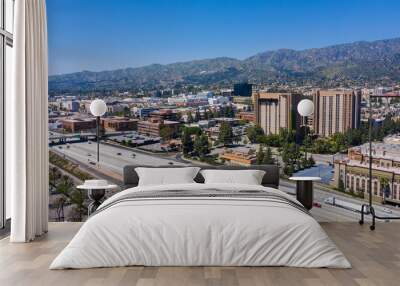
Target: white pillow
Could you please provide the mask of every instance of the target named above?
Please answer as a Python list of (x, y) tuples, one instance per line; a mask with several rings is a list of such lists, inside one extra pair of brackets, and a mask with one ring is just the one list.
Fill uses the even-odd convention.
[(174, 168), (151, 168), (139, 167), (134, 169), (138, 175), (139, 179), (138, 186), (159, 185), (172, 184), (176, 184), (195, 183), (194, 179), (201, 168), (196, 167)]
[(215, 183), (238, 184), (257, 185), (261, 185), (263, 178), (265, 174), (265, 171), (259, 170), (202, 170), (201, 173), (205, 180), (205, 184)]

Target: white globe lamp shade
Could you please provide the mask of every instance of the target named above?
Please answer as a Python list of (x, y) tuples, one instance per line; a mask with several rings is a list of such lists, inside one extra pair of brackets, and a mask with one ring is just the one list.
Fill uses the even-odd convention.
[(304, 99), (300, 101), (297, 107), (298, 113), (302, 116), (309, 116), (313, 114), (314, 112), (314, 103), (310, 100), (308, 99)]
[(97, 117), (100, 116), (104, 115), (106, 113), (107, 109), (106, 103), (102, 100), (101, 99), (97, 99), (93, 101), (92, 100), (90, 107), (91, 114)]

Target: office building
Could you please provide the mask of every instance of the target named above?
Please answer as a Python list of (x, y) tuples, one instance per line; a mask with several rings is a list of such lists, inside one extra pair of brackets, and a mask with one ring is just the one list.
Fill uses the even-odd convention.
[(137, 129), (138, 120), (136, 119), (132, 119), (124, 117), (107, 117), (101, 119), (101, 124), (103, 127), (105, 131), (136, 131)]
[(147, 120), (140, 120), (138, 123), (138, 133), (143, 135), (155, 137), (160, 137), (160, 130), (164, 127), (168, 127), (172, 129), (174, 134), (178, 132), (180, 122), (174, 121), (164, 120), (156, 118), (150, 118)]
[(94, 118), (64, 118), (66, 119), (62, 119), (62, 128), (66, 130), (73, 133), (81, 131), (88, 130), (96, 128), (96, 119)]
[(343, 133), (352, 128), (358, 128), (360, 125), (360, 119), (361, 93), (351, 90), (319, 90), (314, 94), (313, 98), (315, 109), (313, 117), (313, 127), (315, 134), (322, 136), (331, 136), (336, 133)]
[(234, 89), (233, 94), (234, 96), (238, 96), (251, 97), (252, 95), (252, 84), (244, 83), (236, 83), (238, 84), (234, 84)]
[(303, 96), (301, 94), (293, 93), (281, 93), (259, 92), (253, 95), (254, 107), (256, 123), (259, 124), (267, 135), (272, 134), (278, 134), (281, 128), (293, 130), (299, 130), (300, 128), (301, 119), (297, 111), (297, 105)]
[[(374, 199), (378, 201), (382, 201), (384, 194), (382, 183), (385, 180), (389, 185), (389, 192), (386, 196), (385, 200), (400, 203), (400, 144), (373, 143), (372, 148), (372, 194)], [(369, 167), (369, 143), (348, 149), (348, 156), (342, 160), (335, 160), (334, 165), (334, 172), (333, 185), (338, 188), (342, 188), (346, 191), (360, 194), (368, 197)]]

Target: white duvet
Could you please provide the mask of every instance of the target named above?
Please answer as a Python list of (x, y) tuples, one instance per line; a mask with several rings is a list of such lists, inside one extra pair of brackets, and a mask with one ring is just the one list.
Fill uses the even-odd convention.
[[(72, 240), (51, 264), (50, 269), (107, 267), (135, 265), (156, 266), (280, 266), (350, 268), (350, 264), (316, 221), (309, 215), (289, 205), (254, 199), (234, 199), (229, 198), (218, 198), (154, 199), (138, 201), (127, 201), (116, 204), (89, 218)], [(131, 192), (174, 190), (199, 190), (213, 188), (232, 190), (267, 190), (294, 199), (278, 190), (255, 185), (201, 184), (174, 185), (137, 187), (123, 191), (106, 200), (100, 208)]]

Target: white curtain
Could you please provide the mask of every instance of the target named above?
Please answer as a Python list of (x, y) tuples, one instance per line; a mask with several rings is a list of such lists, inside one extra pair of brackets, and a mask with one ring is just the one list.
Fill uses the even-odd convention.
[(26, 242), (30, 241), (46, 232), (48, 228), (48, 115), (47, 107), (48, 89), (48, 63), (46, 5), (45, 0), (15, 0), (14, 47), (13, 95), (8, 99), (10, 108), (6, 114), (8, 143), (6, 147), (7, 152), (6, 163), (9, 170), (8, 185), (11, 189), (11, 231), (10, 242)]

